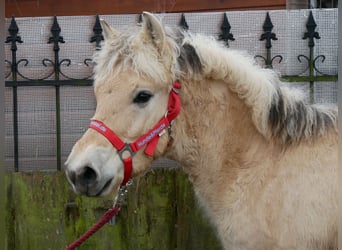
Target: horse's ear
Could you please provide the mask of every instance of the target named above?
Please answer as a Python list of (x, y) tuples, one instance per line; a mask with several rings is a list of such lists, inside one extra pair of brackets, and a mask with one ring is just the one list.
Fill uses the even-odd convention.
[(104, 40), (107, 41), (112, 40), (119, 36), (119, 34), (120, 32), (111, 27), (105, 20), (101, 19), (100, 22), (101, 26), (103, 30), (103, 32)]
[(164, 29), (161, 23), (155, 16), (148, 12), (143, 12), (143, 21), (142, 25), (141, 38), (146, 41), (153, 42), (159, 51), (160, 52), (162, 52), (164, 47), (165, 38), (165, 34)]

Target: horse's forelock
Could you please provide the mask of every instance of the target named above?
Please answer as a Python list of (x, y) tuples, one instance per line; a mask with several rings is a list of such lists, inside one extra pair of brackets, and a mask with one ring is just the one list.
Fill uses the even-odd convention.
[(95, 82), (110, 78), (115, 74), (114, 70), (116, 69), (118, 65), (123, 63), (123, 58), (125, 58), (128, 53), (128, 45), (127, 40), (129, 38), (126, 34), (122, 33), (115, 39), (109, 40), (102, 44), (101, 49), (96, 52), (93, 57), (93, 62), (95, 63), (94, 72), (94, 76)]
[(123, 33), (111, 41), (106, 41), (98, 52), (94, 55), (93, 59), (95, 63), (95, 80), (113, 77), (121, 70), (128, 67), (134, 70), (138, 74), (146, 78), (154, 81), (163, 83), (167, 82), (175, 80), (181, 75), (179, 64), (177, 60), (181, 52), (178, 41), (178, 38), (171, 29), (165, 29), (168, 31), (165, 48), (162, 54), (155, 48), (153, 43), (147, 43), (140, 39), (138, 32), (134, 31), (130, 31)]

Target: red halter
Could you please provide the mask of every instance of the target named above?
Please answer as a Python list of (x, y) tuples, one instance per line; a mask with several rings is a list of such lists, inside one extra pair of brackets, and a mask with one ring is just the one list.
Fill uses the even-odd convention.
[[(97, 120), (92, 120), (89, 127), (95, 130), (100, 133), (111, 142), (112, 145), (117, 149), (119, 156), (122, 161), (124, 165), (124, 178), (121, 186), (125, 186), (131, 176), (132, 172), (132, 158), (137, 151), (143, 147), (146, 146), (144, 153), (149, 156), (153, 156), (156, 147), (160, 136), (165, 133), (165, 129), (171, 130), (172, 123), (179, 113), (181, 108), (181, 102), (178, 94), (181, 87), (181, 85), (179, 82), (175, 82), (169, 96), (168, 107), (167, 112), (163, 118), (161, 118), (159, 122), (146, 133), (140, 137), (133, 143), (126, 143), (121, 140), (111, 129), (102, 122)], [(122, 157), (124, 152), (128, 152), (130, 156), (126, 158)]]

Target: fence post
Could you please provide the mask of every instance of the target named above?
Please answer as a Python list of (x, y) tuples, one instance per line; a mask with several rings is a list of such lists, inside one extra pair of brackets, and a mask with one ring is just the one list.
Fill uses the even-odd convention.
[[(50, 37), (48, 43), (52, 43), (54, 44), (53, 48), (54, 52), (54, 76), (57, 83), (60, 79), (59, 80), (60, 68), (61, 63), (62, 65), (63, 59), (60, 63), (59, 58), (59, 52), (60, 48), (58, 43), (65, 43), (62, 36), (60, 36), (61, 29), (58, 23), (57, 18), (55, 15), (54, 19), (53, 24), (51, 28), (52, 37)], [(61, 136), (60, 115), (60, 86), (57, 84), (55, 84), (55, 95), (56, 101), (55, 99), (56, 111), (56, 144), (57, 170), (60, 171), (61, 169)]]
[(13, 85), (12, 89), (13, 99), (13, 127), (14, 149), (14, 168), (15, 172), (19, 172), (19, 164), (18, 157), (19, 159), (18, 134), (18, 112), (17, 89), (17, 79), (18, 65), (16, 55), (17, 47), (16, 43), (19, 42), (19, 43), (23, 43), (20, 36), (18, 36), (19, 29), (17, 25), (14, 17), (12, 17), (11, 23), (9, 28), (8, 29), (10, 36), (7, 37), (5, 43), (11, 43), (12, 58), (12, 62), (5, 61), (11, 65), (11, 70)]
[(310, 81), (309, 79), (310, 87), (310, 102), (314, 104), (314, 85), (315, 79), (314, 81), (315, 67), (315, 61), (321, 56), (314, 58), (314, 48), (315, 44), (314, 42), (314, 38), (319, 39), (320, 39), (319, 33), (315, 31), (317, 25), (313, 17), (312, 11), (310, 11), (310, 12), (306, 26), (307, 30), (308, 31), (304, 33), (303, 39), (305, 39), (309, 38), (308, 46), (310, 51), (309, 54), (308, 65), (309, 63), (309, 75)]
[[(3, 142), (0, 146), (0, 200), (2, 201), (0, 205), (0, 218), (2, 218), (0, 222), (0, 235), (5, 236), (7, 231), (5, 221), (7, 220), (3, 219), (6, 215), (5, 208), (5, 194), (6, 196), (5, 185), (2, 184), (5, 183), (5, 162), (4, 158), (5, 154), (5, 150), (4, 149), (5, 145)], [(5, 136), (5, 118), (4, 114), (5, 94), (4, 95), (5, 89), (5, 84), (4, 61), (0, 60), (0, 84), (1, 82), (0, 91), (0, 125), (3, 129), (0, 132), (0, 140), (4, 142)], [(5, 30), (3, 29), (5, 26), (5, 4), (3, 0), (0, 4), (0, 26), (2, 27), (0, 30), (0, 40), (5, 40)], [(5, 237), (0, 237), (0, 248), (5, 249), (6, 242)], [(5, 54), (4, 45), (0, 49), (0, 58), (5, 58)]]

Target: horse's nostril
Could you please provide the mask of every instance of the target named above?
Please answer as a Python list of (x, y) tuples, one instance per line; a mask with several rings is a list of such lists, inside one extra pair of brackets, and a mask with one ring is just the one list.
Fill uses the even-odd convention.
[(84, 171), (80, 176), (80, 181), (86, 183), (86, 184), (90, 184), (96, 181), (97, 175), (95, 171), (90, 167), (86, 166)]

